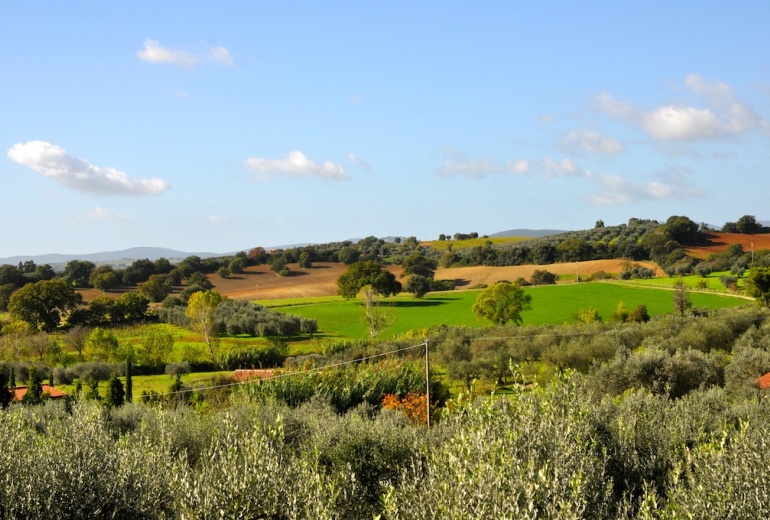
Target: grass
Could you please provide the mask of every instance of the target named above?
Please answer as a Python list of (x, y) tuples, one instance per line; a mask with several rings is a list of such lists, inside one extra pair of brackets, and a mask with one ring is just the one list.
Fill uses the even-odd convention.
[[(170, 392), (170, 388), (174, 380), (173, 376), (166, 374), (153, 375), (132, 376), (132, 391), (134, 400), (139, 400), (143, 391), (150, 392), (154, 391), (160, 394), (165, 394)], [(203, 386), (207, 386), (211, 381), (219, 376), (225, 376), (231, 374), (230, 370), (221, 372), (211, 372), (191, 373), (182, 377), (182, 382), (190, 387)], [(75, 394), (75, 384), (70, 385), (59, 385), (56, 387), (68, 394)], [(108, 386), (106, 381), (101, 381), (99, 387), (100, 395), (106, 399), (108, 390)], [(118, 378), (125, 384), (125, 377)]]
[[(729, 276), (734, 276), (728, 271), (714, 272), (708, 276), (704, 277), (697, 275), (689, 275), (681, 277), (682, 280), (687, 287), (694, 289), (698, 289), (700, 284), (705, 282), (706, 289), (723, 293), (729, 293), (722, 283), (720, 277), (724, 275)], [(658, 277), (660, 278), (626, 280), (625, 283), (649, 287), (673, 287), (680, 278), (678, 277)], [(737, 285), (740, 292), (744, 289), (744, 282), (745, 278), (739, 278)]]
[[(673, 295), (671, 291), (658, 288), (611, 283), (583, 283), (552, 286), (530, 287), (524, 289), (532, 296), (532, 310), (522, 313), (524, 323), (534, 325), (572, 323), (574, 313), (582, 308), (594, 307), (606, 320), (622, 300), (629, 311), (640, 305), (646, 305), (650, 316), (673, 312)], [(414, 330), (420, 330), (442, 324), (477, 327), (486, 326), (489, 322), (478, 320), (471, 310), (480, 291), (473, 290), (431, 294), (421, 299), (402, 297), (385, 299), (382, 304), (394, 319), (394, 323), (382, 336), (389, 339)], [(310, 301), (273, 307), (277, 310), (316, 319), (319, 327), (319, 338), (334, 338), (361, 339), (368, 336), (366, 326), (361, 320), (363, 313), (362, 304), (356, 300), (346, 301), (337, 297), (337, 301), (327, 300), (317, 303)], [(716, 293), (692, 292), (690, 296), (693, 306), (703, 308), (716, 308), (746, 305), (747, 300)]]

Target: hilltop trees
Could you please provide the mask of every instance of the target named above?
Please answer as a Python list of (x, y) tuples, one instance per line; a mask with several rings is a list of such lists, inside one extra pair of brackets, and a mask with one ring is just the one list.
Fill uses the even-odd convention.
[(63, 275), (64, 280), (76, 287), (87, 287), (89, 283), (89, 278), (91, 273), (96, 267), (94, 263), (89, 261), (76, 260), (72, 260), (66, 263)]
[(721, 231), (727, 233), (754, 234), (763, 232), (763, 226), (757, 222), (755, 216), (751, 215), (744, 215), (736, 222), (726, 222)]
[(351, 299), (355, 298), (364, 286), (370, 285), (375, 292), (382, 296), (388, 296), (398, 294), (402, 289), (401, 283), (397, 281), (395, 275), (384, 269), (379, 262), (367, 260), (353, 263), (344, 274), (337, 279), (338, 293), (347, 299)]

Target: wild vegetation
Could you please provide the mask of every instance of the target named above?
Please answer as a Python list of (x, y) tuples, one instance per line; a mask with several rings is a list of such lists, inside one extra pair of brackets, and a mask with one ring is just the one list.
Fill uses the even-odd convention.
[[(191, 257), (179, 263), (143, 260), (122, 270), (73, 260), (62, 273), (31, 263), (0, 267), (0, 301), (9, 312), (1, 316), (0, 419), (7, 441), (0, 455), (0, 513), (3, 518), (429, 518), (748, 518), (769, 511), (767, 401), (762, 376), (770, 371), (770, 253), (731, 245), (700, 259), (687, 252), (708, 242), (708, 228), (676, 215), (663, 224), (635, 219), (623, 225), (530, 240), (488, 241), (474, 233), (444, 237), (442, 251), (420, 245), (414, 237), (389, 242), (375, 238), (272, 252), (259, 248), (220, 260)], [(223, 296), (215, 284), (241, 277), (253, 266), (269, 266), (275, 277), (302, 279), (294, 269), (312, 270), (315, 262), (339, 262), (349, 267), (336, 281), (340, 296), (311, 304), (306, 300), (264, 305)], [(514, 265), (537, 262), (530, 277), (434, 294), (449, 287), (434, 279), (440, 266)], [(547, 269), (550, 262), (599, 259), (624, 258), (623, 271), (586, 277), (557, 275)], [(263, 368), (261, 380), (236, 380), (224, 369)], [(53, 402), (44, 392), (44, 382), (68, 389), (68, 398)], [(12, 402), (9, 387), (28, 384), (23, 403)], [(742, 216), (734, 231), (763, 232)], [(672, 278), (657, 278), (657, 267), (642, 260), (655, 260)], [(741, 294), (755, 301), (725, 296)]]

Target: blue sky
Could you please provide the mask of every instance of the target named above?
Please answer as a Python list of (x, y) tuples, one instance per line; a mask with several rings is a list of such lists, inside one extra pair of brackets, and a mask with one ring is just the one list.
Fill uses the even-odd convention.
[(768, 2), (313, 2), (76, 2), (1, 2), (0, 7), (0, 194), (0, 257), (54, 253), (86, 253), (142, 246), (166, 247), (191, 252), (226, 252), (297, 243), (320, 243), (370, 236), (413, 236), (427, 240), (464, 231), (488, 234), (514, 228), (585, 229), (601, 219), (609, 226), (635, 217), (663, 220), (674, 214), (718, 225), (746, 214), (770, 220), (770, 39)]

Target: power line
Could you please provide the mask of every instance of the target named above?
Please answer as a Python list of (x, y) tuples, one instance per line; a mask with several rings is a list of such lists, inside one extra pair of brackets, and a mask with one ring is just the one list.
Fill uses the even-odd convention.
[[(425, 349), (425, 342), (419, 344), (401, 348), (385, 352), (374, 354), (353, 360), (345, 361), (299, 371), (277, 374), (267, 378), (246, 380), (206, 387), (196, 388), (193, 390), (200, 391), (211, 390), (249, 384), (264, 381), (309, 374), (322, 371), (328, 369), (337, 368), (378, 358), (418, 348)], [(186, 393), (187, 390), (170, 392), (154, 395), (158, 397), (163, 397)]]

